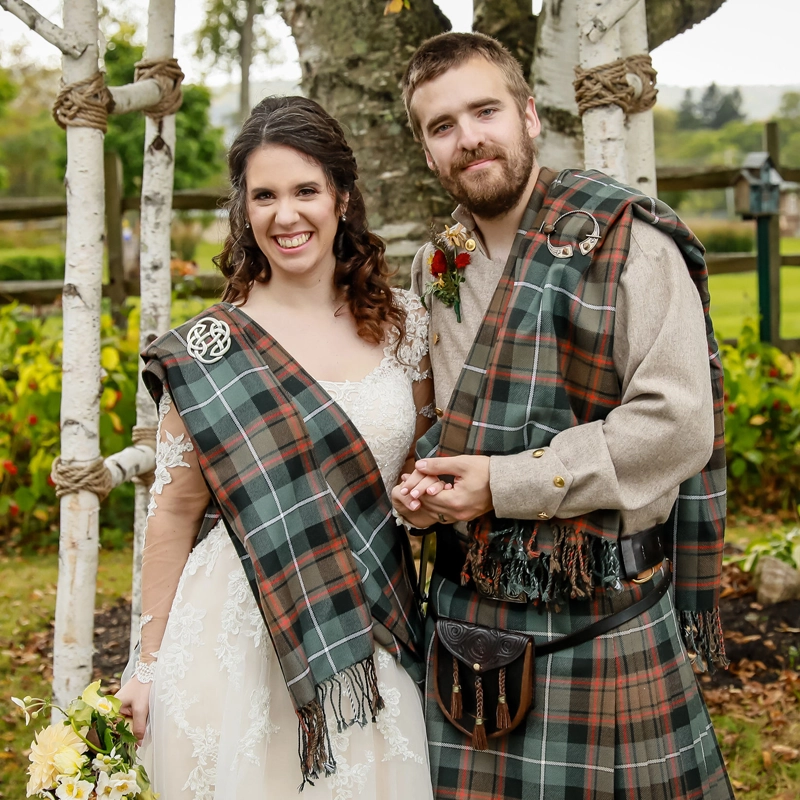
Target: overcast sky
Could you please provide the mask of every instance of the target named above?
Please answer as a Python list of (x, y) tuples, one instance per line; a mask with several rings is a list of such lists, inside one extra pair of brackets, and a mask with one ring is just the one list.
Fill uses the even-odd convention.
[[(800, 68), (797, 39), (800, 28), (800, 0), (727, 0), (720, 10), (699, 25), (655, 50), (652, 55), (661, 85), (705, 86), (713, 82), (723, 85), (800, 85)], [(190, 82), (202, 79), (201, 69), (193, 57), (193, 34), (202, 19), (203, 0), (177, 0), (176, 29), (176, 54)], [(8, 12), (0, 10), (0, 60), (6, 63), (8, 44), (22, 40), (30, 42), (29, 55), (48, 63), (58, 63), (59, 54)], [(288, 28), (279, 20), (274, 21), (274, 32), (282, 41), (284, 63), (278, 67), (258, 69), (253, 77), (273, 77), (300, 78), (296, 52)], [(472, 12), (471, 0), (436, 0), (456, 30), (469, 30)], [(146, 19), (144, 0), (106, 0), (109, 6), (140, 22)], [(32, 5), (55, 21), (60, 21), (61, 0), (30, 0)], [(227, 83), (227, 76), (218, 72), (205, 77), (210, 84)], [(538, 11), (543, 0), (532, 0), (533, 11)]]

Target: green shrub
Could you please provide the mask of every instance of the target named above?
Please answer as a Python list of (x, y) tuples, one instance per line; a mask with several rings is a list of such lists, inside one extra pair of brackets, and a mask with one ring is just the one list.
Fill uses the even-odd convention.
[(4, 256), (0, 251), (0, 281), (44, 280), (63, 279), (65, 271), (65, 260), (63, 256), (49, 256), (33, 254)]
[(747, 546), (744, 555), (732, 560), (740, 564), (741, 569), (748, 572), (755, 569), (759, 559), (763, 556), (771, 556), (784, 562), (796, 569), (800, 569), (800, 528), (795, 528), (787, 532), (773, 532), (767, 537), (754, 540)]
[(728, 503), (731, 510), (737, 511), (758, 509), (773, 512), (795, 508), (800, 494), (800, 355), (784, 355), (778, 348), (759, 342), (756, 321), (747, 320), (736, 346), (722, 346), (722, 358), (725, 375), (726, 447), (728, 467)]
[[(0, 548), (42, 549), (58, 542), (58, 502), (49, 477), (53, 459), (60, 449), (60, 430), (62, 329), (61, 316), (36, 317), (16, 303), (0, 308)], [(105, 374), (102, 383), (100, 427), (100, 450), (106, 455), (119, 451), (130, 443), (130, 431), (134, 422), (138, 358), (138, 331), (134, 330), (123, 336), (112, 324), (108, 314), (101, 317), (101, 359)], [(101, 507), (100, 521), (103, 544), (120, 544), (132, 525), (134, 487), (129, 483), (115, 489)]]

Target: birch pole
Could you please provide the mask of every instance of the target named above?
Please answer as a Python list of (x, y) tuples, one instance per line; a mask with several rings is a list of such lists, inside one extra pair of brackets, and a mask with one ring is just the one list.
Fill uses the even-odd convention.
[[(628, 180), (626, 148), (625, 114), (617, 104), (611, 104), (587, 110), (583, 115), (584, 147), (584, 160), (586, 169), (598, 169), (623, 182)], [(621, 47), (619, 26), (615, 24), (619, 18), (614, 19), (608, 15), (609, 6), (619, 6), (620, 2), (601, 0), (578, 0), (578, 13), (580, 65), (582, 69), (589, 70), (615, 61), (621, 57)]]
[[(147, 116), (145, 136), (141, 204), (140, 298), (141, 304), (139, 345), (142, 350), (170, 327), (171, 296), (170, 257), (170, 235), (174, 173), (174, 156), (176, 141), (174, 113), (159, 119)], [(172, 58), (174, 48), (175, 0), (151, 0), (148, 15), (148, 38), (145, 53), (146, 62)], [(137, 482), (135, 502), (131, 628), (131, 648), (138, 640), (141, 605), (141, 566), (145, 524), (149, 499), (149, 487)], [(155, 428), (157, 424), (157, 409), (145, 387), (140, 372), (136, 396), (137, 429)]]
[[(629, 114), (627, 122), (627, 158), (628, 180), (631, 185), (646, 194), (655, 197), (657, 192), (653, 114), (652, 108)], [(645, 0), (639, 0), (620, 22), (621, 51), (623, 57), (649, 53)], [(638, 91), (640, 95), (643, 87), (639, 86)], [(638, 81), (638, 76), (630, 76)]]
[(557, 169), (579, 165), (583, 160), (583, 147), (581, 123), (573, 91), (574, 68), (579, 60), (579, 50), (576, 1), (545, 0), (539, 19), (531, 80), (538, 113), (542, 122), (542, 132), (538, 141), (540, 149), (539, 162)]
[[(88, 466), (99, 459), (99, 401), (101, 389), (100, 340), (100, 312), (104, 240), (104, 215), (103, 130), (71, 125), (67, 129), (67, 162), (65, 182), (67, 203), (66, 262), (63, 295), (63, 372), (61, 414), (61, 461), (64, 466)], [(94, 492), (83, 489), (63, 495), (60, 501), (61, 523), (54, 640), (53, 683), (54, 702), (63, 706), (81, 692), (91, 680), (96, 579), (99, 541), (99, 498)], [(63, 80), (66, 85), (89, 79), (98, 72), (98, 13), (96, 0), (70, 0), (64, 3), (63, 15), (65, 36), (87, 45), (78, 58), (63, 55)]]

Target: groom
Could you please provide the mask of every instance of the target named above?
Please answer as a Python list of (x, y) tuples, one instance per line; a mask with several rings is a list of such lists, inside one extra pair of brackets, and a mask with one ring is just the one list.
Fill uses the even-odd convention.
[(496, 40), (478, 34), (447, 33), (428, 40), (412, 55), (402, 88), (410, 124), (440, 182), (456, 201), (455, 224), (419, 251), (412, 267), (412, 284), (431, 310), (430, 349), (439, 422), (418, 444), (416, 469), (392, 492), (395, 511), (410, 527), (436, 527), (437, 545), (426, 633), (427, 674), (426, 711), (434, 787), (438, 798), (481, 800), (500, 798), (728, 798), (733, 796), (711, 723), (692, 671), (725, 661), (718, 612), (725, 488), (721, 369), (708, 313), (707, 277), (700, 244), (669, 208), (594, 171), (567, 170), (558, 174), (537, 164), (535, 141), (542, 128), (518, 62)]

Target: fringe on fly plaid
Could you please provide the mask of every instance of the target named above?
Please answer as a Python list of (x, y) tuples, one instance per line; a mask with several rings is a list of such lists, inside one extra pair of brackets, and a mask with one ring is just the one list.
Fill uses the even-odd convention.
[[(540, 210), (528, 207), (508, 261), (443, 418), (416, 445), (419, 456), (460, 454), (507, 455), (547, 446), (555, 434), (574, 426), (603, 419), (621, 402), (620, 383), (613, 364), (615, 298), (620, 275), (628, 257), (632, 221), (636, 216), (675, 239), (702, 301), (705, 317), (714, 407), (714, 448), (710, 461), (701, 472), (681, 485), (678, 500), (666, 525), (671, 533), (677, 607), (686, 648), (704, 664), (726, 664), (718, 609), (726, 503), (722, 367), (710, 317), (707, 271), (700, 242), (667, 205), (622, 185), (599, 172), (566, 170), (553, 179)], [(575, 519), (521, 522), (484, 517), (471, 525), (469, 554), (462, 579), (511, 596), (524, 591), (530, 599), (549, 603), (590, 597), (595, 588), (618, 588), (620, 573), (617, 552), (621, 516), (614, 510), (598, 510)], [(548, 246), (547, 233), (559, 242), (577, 243), (596, 233), (598, 244), (586, 254), (576, 245), (570, 257), (557, 258)], [(538, 547), (537, 534), (542, 525), (555, 533), (549, 553)], [(590, 214), (600, 227), (593, 233)]]
[[(335, 771), (336, 765), (328, 738), (327, 709), (333, 709), (340, 730), (354, 723), (365, 724), (383, 707), (373, 663), (373, 638), (395, 654), (414, 678), (421, 681), (422, 622), (414, 596), (411, 558), (406, 537), (398, 536), (387, 493), (370, 450), (347, 416), (267, 332), (234, 306), (222, 302), (153, 343), (143, 352), (145, 382), (156, 401), (167, 386), (190, 436), (206, 480), (240, 558), (271, 637), (299, 719), (300, 753), (304, 783)], [(187, 353), (187, 337), (196, 324), (207, 318), (229, 325), (230, 345), (224, 356), (206, 363)], [(203, 531), (214, 525), (215, 513), (209, 513)]]

